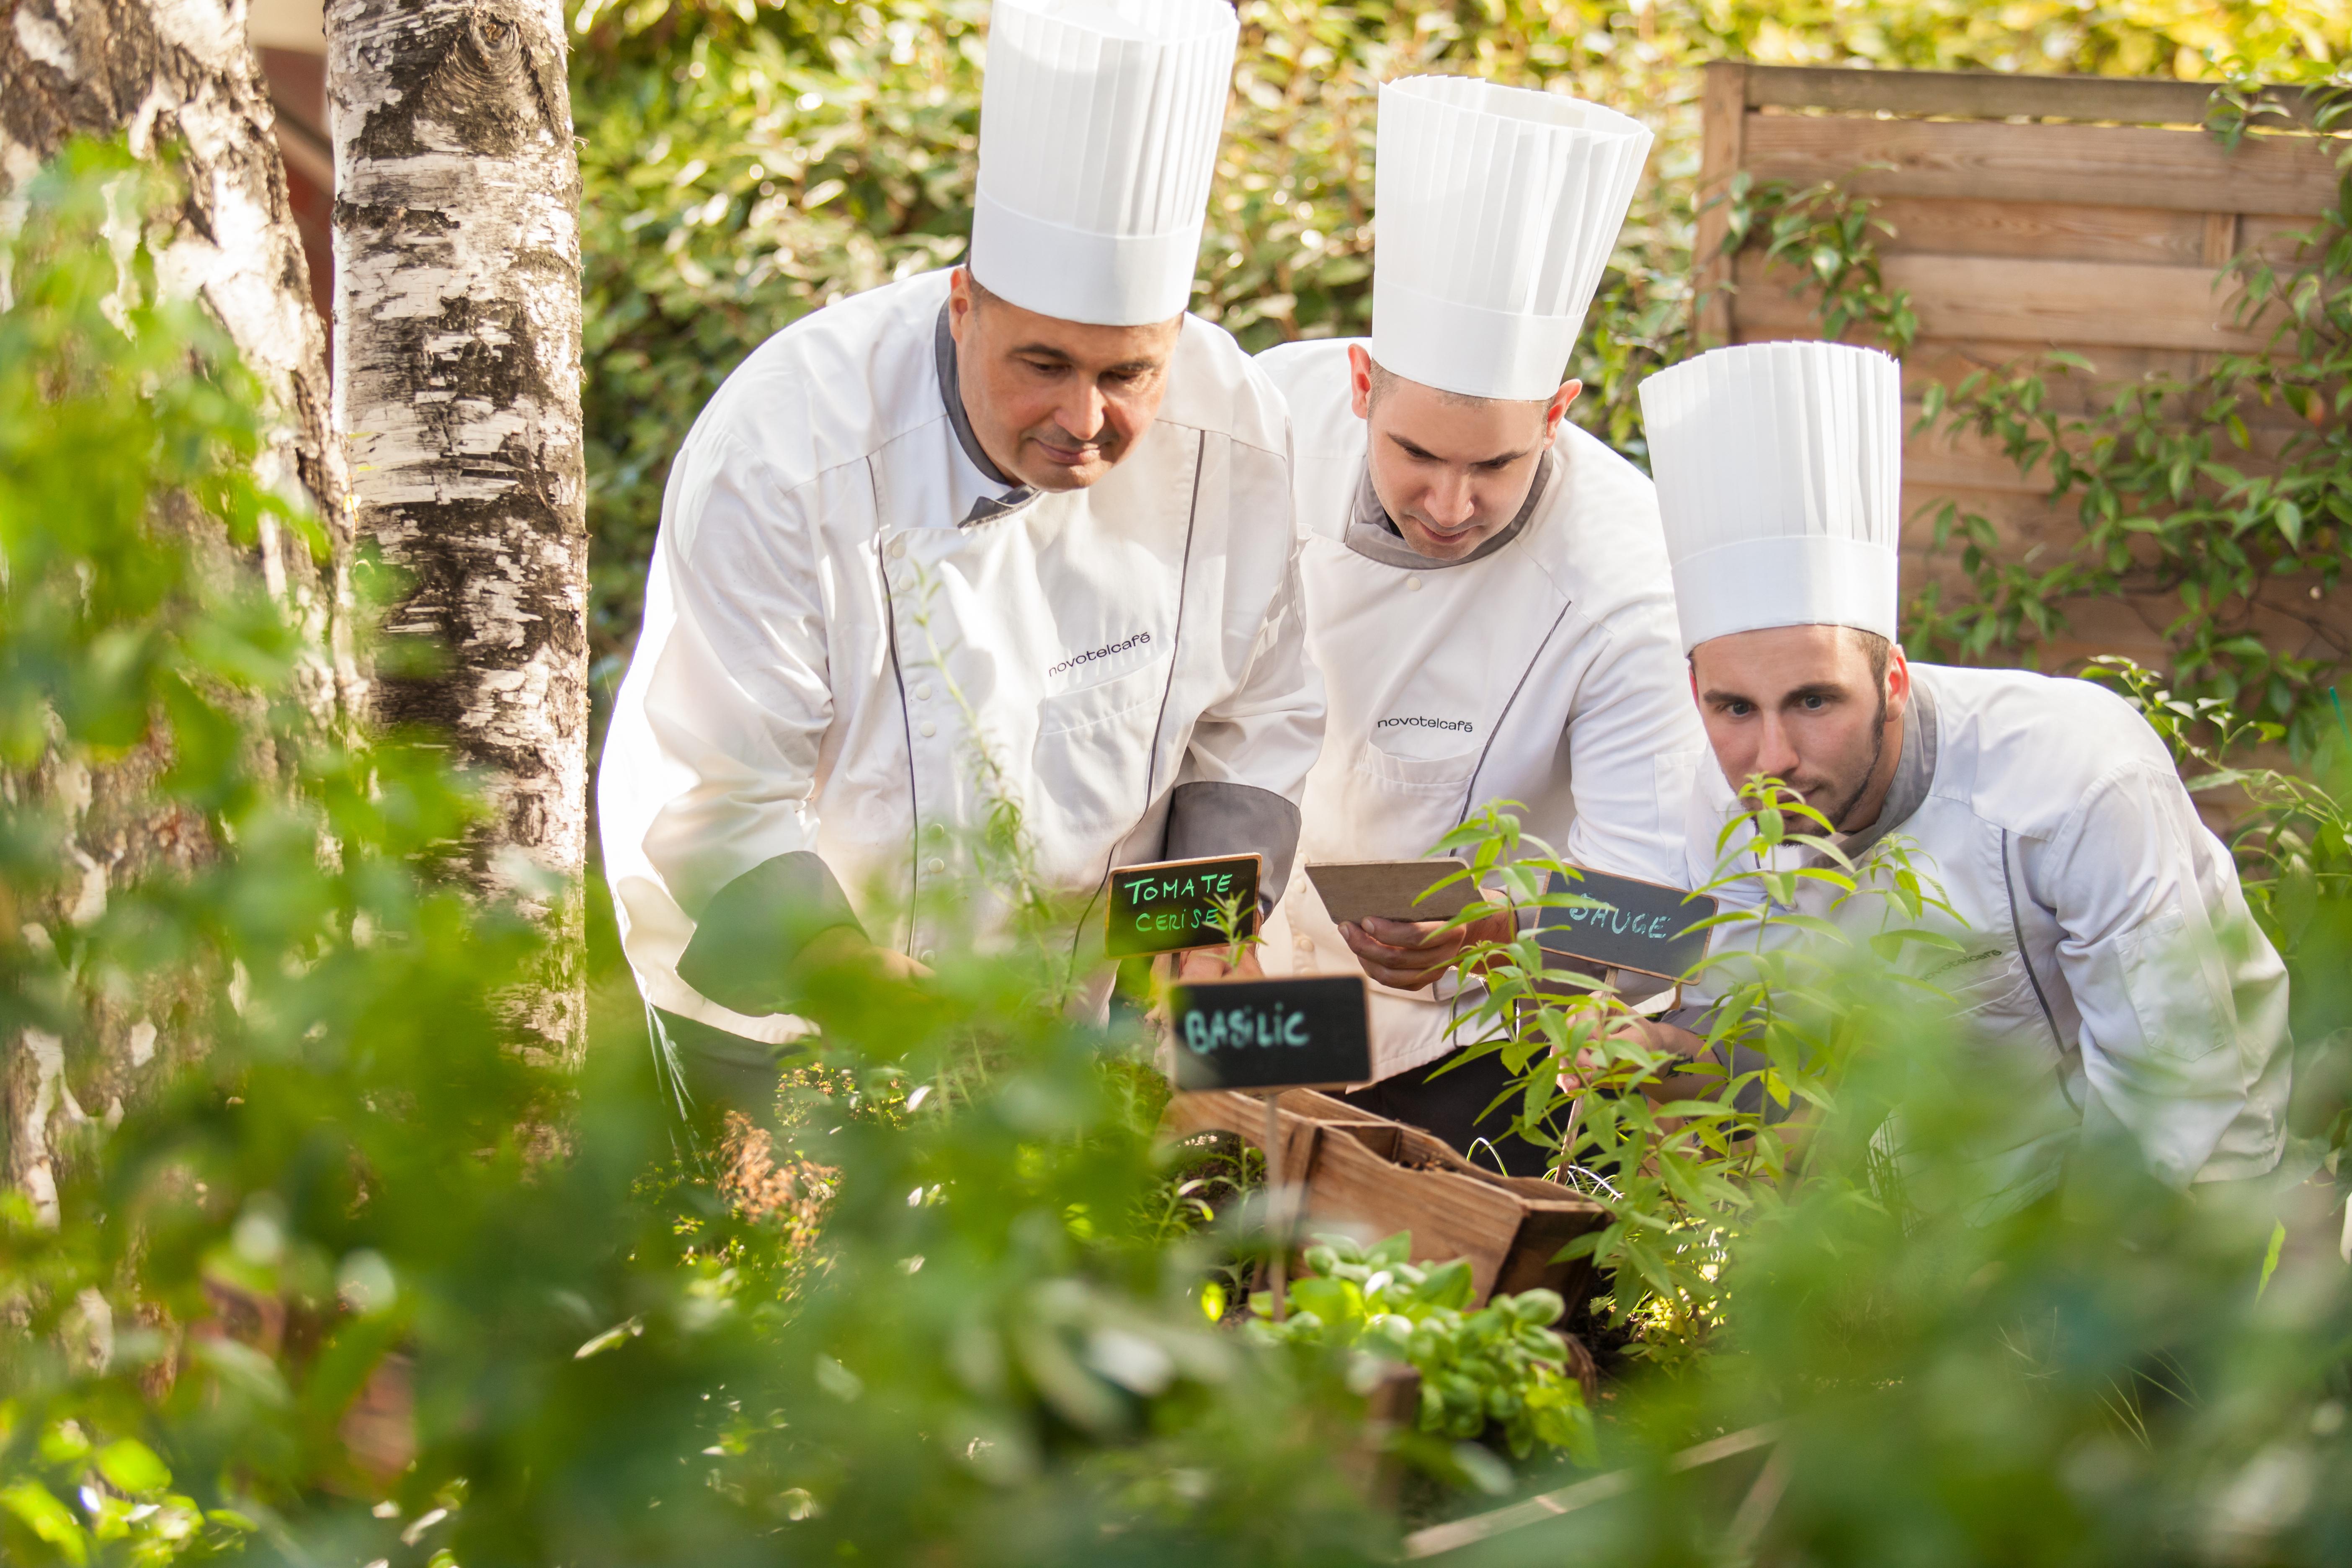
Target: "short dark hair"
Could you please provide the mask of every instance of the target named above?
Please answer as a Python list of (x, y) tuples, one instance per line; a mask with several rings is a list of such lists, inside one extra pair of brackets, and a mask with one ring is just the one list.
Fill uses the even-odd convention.
[(1883, 690), (1891, 662), (1892, 642), (1888, 637), (1860, 628), (1848, 626), (1843, 628), (1865, 654), (1871, 668), (1874, 685)]
[[(1374, 407), (1398, 378), (1396, 374), (1383, 366), (1368, 353), (1370, 390), (1368, 403)], [(1497, 402), (1522, 401), (1543, 403), (1544, 399), (1526, 400), (1499, 399), (1454, 392), (1446, 389), (1431, 387), (1443, 403), (1465, 406), (1477, 406)]]
[[(1851, 640), (1865, 653), (1872, 673), (1874, 686), (1883, 693), (1894, 645), (1887, 637), (1858, 627), (1840, 626)], [(1695, 647), (1685, 651), (1685, 665), (1693, 665), (1695, 661)]]
[(962, 268), (967, 289), (975, 308), (983, 304), (995, 302), (1000, 299), (979, 280), (970, 266), (966, 264)]

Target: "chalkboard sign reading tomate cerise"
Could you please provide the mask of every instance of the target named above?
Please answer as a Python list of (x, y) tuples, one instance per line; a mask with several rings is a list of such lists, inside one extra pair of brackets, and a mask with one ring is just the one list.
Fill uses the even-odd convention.
[(1677, 980), (1707, 952), (1707, 931), (1691, 929), (1717, 913), (1719, 900), (1676, 888), (1587, 869), (1574, 882), (1554, 873), (1546, 890), (1551, 893), (1573, 893), (1597, 901), (1599, 908), (1544, 908), (1538, 921), (1538, 942), (1546, 950), (1605, 966)]
[(1107, 952), (1113, 959), (1222, 946), (1229, 940), (1223, 927), (1225, 908), (1236, 909), (1241, 915), (1240, 935), (1256, 932), (1262, 858), (1255, 854), (1155, 863), (1118, 868), (1110, 873)]
[(1296, 1088), (1331, 1089), (1363, 1083), (1370, 1079), (1367, 985), (1360, 975), (1318, 975), (1272, 979), (1212, 981), (1171, 987), (1169, 1009), (1177, 1088), (1262, 1090)]

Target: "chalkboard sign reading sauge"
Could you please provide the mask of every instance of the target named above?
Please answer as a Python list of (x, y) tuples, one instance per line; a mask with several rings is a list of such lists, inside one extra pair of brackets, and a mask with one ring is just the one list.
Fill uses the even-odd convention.
[(1110, 874), (1107, 952), (1113, 959), (1222, 946), (1228, 940), (1221, 927), (1221, 906), (1237, 899), (1242, 916), (1241, 935), (1254, 934), (1257, 924), (1262, 858), (1255, 854), (1146, 864), (1115, 868)]
[(1690, 929), (1716, 914), (1719, 901), (1711, 897), (1691, 895), (1677, 888), (1584, 869), (1580, 880), (1571, 881), (1554, 873), (1547, 891), (1576, 893), (1606, 906), (1595, 909), (1544, 908), (1539, 918), (1538, 942), (1547, 950), (1596, 963), (1670, 979), (1679, 978), (1706, 952), (1708, 932)]
[(1257, 1090), (1341, 1088), (1371, 1079), (1367, 992), (1359, 975), (1319, 975), (1273, 979), (1214, 981), (1171, 987), (1170, 1011), (1177, 1088)]

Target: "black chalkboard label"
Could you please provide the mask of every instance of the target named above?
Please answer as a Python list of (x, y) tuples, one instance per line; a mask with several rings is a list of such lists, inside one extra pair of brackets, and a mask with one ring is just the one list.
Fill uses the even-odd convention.
[(1584, 869), (1579, 881), (1553, 874), (1547, 892), (1580, 894), (1608, 906), (1601, 909), (1543, 909), (1538, 922), (1538, 942), (1546, 950), (1599, 964), (1676, 980), (1706, 953), (1708, 931), (1689, 929), (1715, 915), (1719, 900), (1668, 886)]
[(1360, 975), (1317, 975), (1273, 979), (1213, 981), (1171, 987), (1169, 1009), (1177, 1087), (1185, 1089), (1329, 1089), (1361, 1084), (1372, 1078), (1366, 984)]
[(1255, 854), (1156, 863), (1118, 868), (1110, 872), (1107, 952), (1112, 959), (1224, 946), (1221, 905), (1238, 898), (1244, 935), (1254, 934), (1257, 929), (1261, 858)]

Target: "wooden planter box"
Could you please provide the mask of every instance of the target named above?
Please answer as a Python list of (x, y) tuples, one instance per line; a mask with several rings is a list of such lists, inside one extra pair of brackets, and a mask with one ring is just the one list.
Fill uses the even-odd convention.
[[(1416, 1263), (1469, 1259), (1477, 1304), (1497, 1290), (1511, 1293), (1539, 1287), (1559, 1291), (1572, 1310), (1592, 1282), (1589, 1259), (1554, 1260), (1569, 1241), (1607, 1224), (1605, 1210), (1555, 1183), (1481, 1171), (1433, 1135), (1312, 1091), (1290, 1090), (1278, 1101), (1286, 1181), (1305, 1190), (1300, 1232), (1345, 1227), (1374, 1241), (1402, 1229), (1412, 1233), (1411, 1256)], [(1223, 1131), (1262, 1146), (1265, 1131), (1265, 1103), (1252, 1095), (1220, 1090), (1176, 1094), (1163, 1123), (1178, 1138)]]

